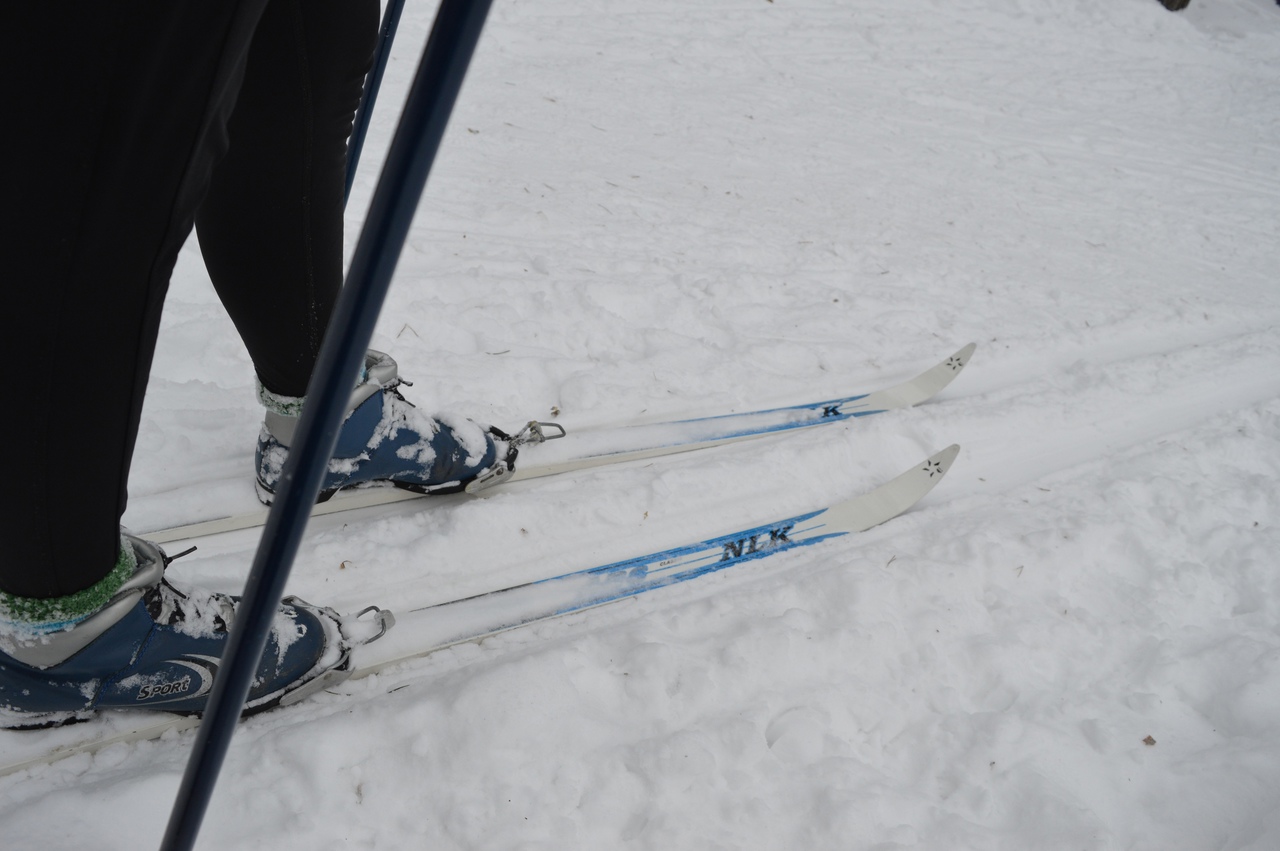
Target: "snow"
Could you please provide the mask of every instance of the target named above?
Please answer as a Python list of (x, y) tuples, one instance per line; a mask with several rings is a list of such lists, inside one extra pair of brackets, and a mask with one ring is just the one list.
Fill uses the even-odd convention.
[[(1270, 0), (1197, 0), (1177, 15), (1152, 0), (741, 0), (715, 3), (497, 0), (432, 177), (373, 345), (398, 359), (413, 402), (512, 428), (535, 416), (575, 427), (752, 409), (841, 396), (905, 379), (974, 339), (975, 360), (935, 404), (805, 434), (504, 487), (479, 500), (450, 498), (313, 523), (288, 591), (345, 611), (377, 603), (404, 610), (660, 549), (813, 509), (878, 483), (953, 441), (965, 447), (951, 475), (911, 514), (861, 535), (775, 557), (642, 598), (451, 649), (241, 725), (201, 835), (201, 848), (678, 848), (1268, 849), (1280, 847), (1280, 259), (1280, 12)], [(175, 274), (140, 437), (127, 524), (140, 531), (253, 506), (252, 453), (260, 417), (250, 365), (190, 243)], [(5, 847), (156, 846), (193, 737), (187, 732), (0, 778)], [(348, 219), (353, 238), (433, 9), (408, 8)], [(205, 541), (174, 576), (233, 593), (241, 586), (256, 538), (239, 533)], [(3, 734), (0, 756), (28, 747), (30, 734)]]

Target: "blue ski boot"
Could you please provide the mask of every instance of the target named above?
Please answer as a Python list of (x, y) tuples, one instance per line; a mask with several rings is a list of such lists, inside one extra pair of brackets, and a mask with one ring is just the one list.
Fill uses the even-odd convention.
[[(320, 503), (342, 488), (382, 482), (420, 493), (450, 493), (464, 490), (472, 482), (502, 477), (513, 467), (516, 451), (511, 437), (494, 428), (480, 426), (467, 419), (428, 416), (404, 399), (397, 389), (401, 383), (396, 362), (387, 354), (370, 350), (365, 363), (365, 372), (353, 395), (321, 488)], [(273, 394), (259, 385), (259, 397), (267, 411), (256, 449), (257, 492), (264, 505), (272, 503), (304, 399)]]
[[(157, 546), (127, 534), (122, 536), (120, 561), (116, 568), (123, 581), (103, 607), (86, 617), (65, 621), (15, 617), (13, 598), (5, 599), (0, 622), (0, 726), (13, 729), (51, 727), (86, 719), (102, 709), (143, 709), (188, 714), (202, 714), (225, 647), (238, 599), (227, 595), (180, 588), (163, 577), (169, 558)], [(298, 700), (349, 677), (351, 647), (379, 637), (394, 621), (383, 611), (374, 621), (344, 622), (334, 610), (315, 607), (289, 597), (281, 605), (244, 709), (246, 715)], [(376, 625), (380, 631), (362, 640), (348, 638), (346, 631), (371, 631)], [(57, 602), (23, 600), (27, 604)]]

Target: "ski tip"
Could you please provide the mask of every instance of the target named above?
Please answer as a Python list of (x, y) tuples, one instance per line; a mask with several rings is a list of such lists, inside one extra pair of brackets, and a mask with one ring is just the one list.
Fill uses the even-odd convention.
[(950, 470), (960, 451), (960, 445), (954, 444), (929, 457), (912, 471), (919, 477), (925, 480), (926, 490), (920, 494), (920, 498), (935, 486)]
[(830, 509), (828, 525), (854, 532), (861, 532), (888, 521), (909, 510), (935, 487), (949, 471), (960, 450), (959, 444), (953, 444), (918, 463), (895, 478), (864, 494)]
[[(879, 392), (889, 403), (886, 407), (905, 407), (919, 404), (932, 398), (953, 382), (967, 365), (976, 348), (976, 343), (969, 343), (913, 380)], [(878, 394), (870, 394), (869, 399), (874, 397)]]
[(971, 342), (959, 350), (946, 361), (956, 373), (962, 370), (968, 363), (976, 350), (976, 342)]
[(961, 449), (960, 444), (952, 444), (952, 445), (940, 451), (933, 456), (931, 456), (931, 460), (937, 460), (942, 463), (949, 469), (950, 464), (956, 459)]

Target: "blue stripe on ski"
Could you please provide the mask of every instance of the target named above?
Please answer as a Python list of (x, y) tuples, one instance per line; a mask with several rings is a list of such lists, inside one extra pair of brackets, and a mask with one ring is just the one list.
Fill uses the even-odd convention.
[[(744, 417), (797, 411), (837, 409), (845, 405), (869, 397), (871, 393), (867, 393), (849, 397), (820, 402), (813, 402), (741, 413), (720, 414), (709, 416), (669, 421), (673, 423), (686, 423), (705, 422)], [(838, 411), (830, 414), (826, 413), (820, 418), (857, 416), (873, 413), (882, 413), (882, 410), (846, 413)]]
[[(429, 618), (433, 634), (421, 647), (443, 647), (492, 635), (530, 623), (599, 606), (683, 582), (772, 555), (865, 531), (905, 512), (941, 481), (960, 450), (955, 444), (878, 487), (853, 498), (822, 509), (654, 553), (532, 581), (528, 583), (414, 610)], [(396, 656), (394, 635), (383, 648), (393, 650), (385, 662), (371, 663), (370, 672), (394, 661)], [(427, 651), (411, 651), (400, 658), (413, 658)]]
[[(821, 405), (805, 405), (754, 412), (750, 414), (732, 414), (664, 423), (660, 426), (681, 425), (737, 419), (749, 416), (761, 416), (792, 411), (824, 411), (821, 416), (717, 432), (713, 435), (692, 435), (686, 439), (651, 444), (644, 449), (664, 449), (685, 445), (694, 446), (783, 433), (793, 430), (813, 427), (822, 424), (834, 423), (865, 416), (886, 413), (888, 409), (873, 409), (847, 412), (838, 410), (839, 405), (850, 400), (837, 400)], [(614, 451), (582, 454), (582, 458), (599, 458), (633, 453), (635, 449), (627, 448)]]
[(576, 577), (599, 578), (601, 587), (598, 593), (587, 592), (571, 605), (556, 610), (557, 616), (570, 613), (683, 582), (757, 559), (847, 535), (844, 530), (822, 534), (818, 532), (825, 524), (802, 525), (827, 513), (828, 508), (793, 518), (649, 555), (540, 580), (530, 585), (560, 582)]

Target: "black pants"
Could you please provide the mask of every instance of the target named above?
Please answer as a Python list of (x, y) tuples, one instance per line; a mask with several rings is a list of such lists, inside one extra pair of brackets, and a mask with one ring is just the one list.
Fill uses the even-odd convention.
[(287, 395), (303, 395), (341, 281), (342, 191), (347, 136), (376, 38), (378, 0), (113, 0), (109, 3), (6, 3), (0, 13), (0, 59), (9, 118), (0, 148), (6, 169), (0, 251), (6, 283), (0, 351), (11, 382), (3, 424), (8, 510), (1, 512), (6, 553), (0, 560), (0, 590), (27, 597), (58, 597), (90, 587), (116, 563), (119, 520), (125, 510), (127, 479), (165, 293), (177, 254), (195, 222), (208, 269), (266, 388)]

